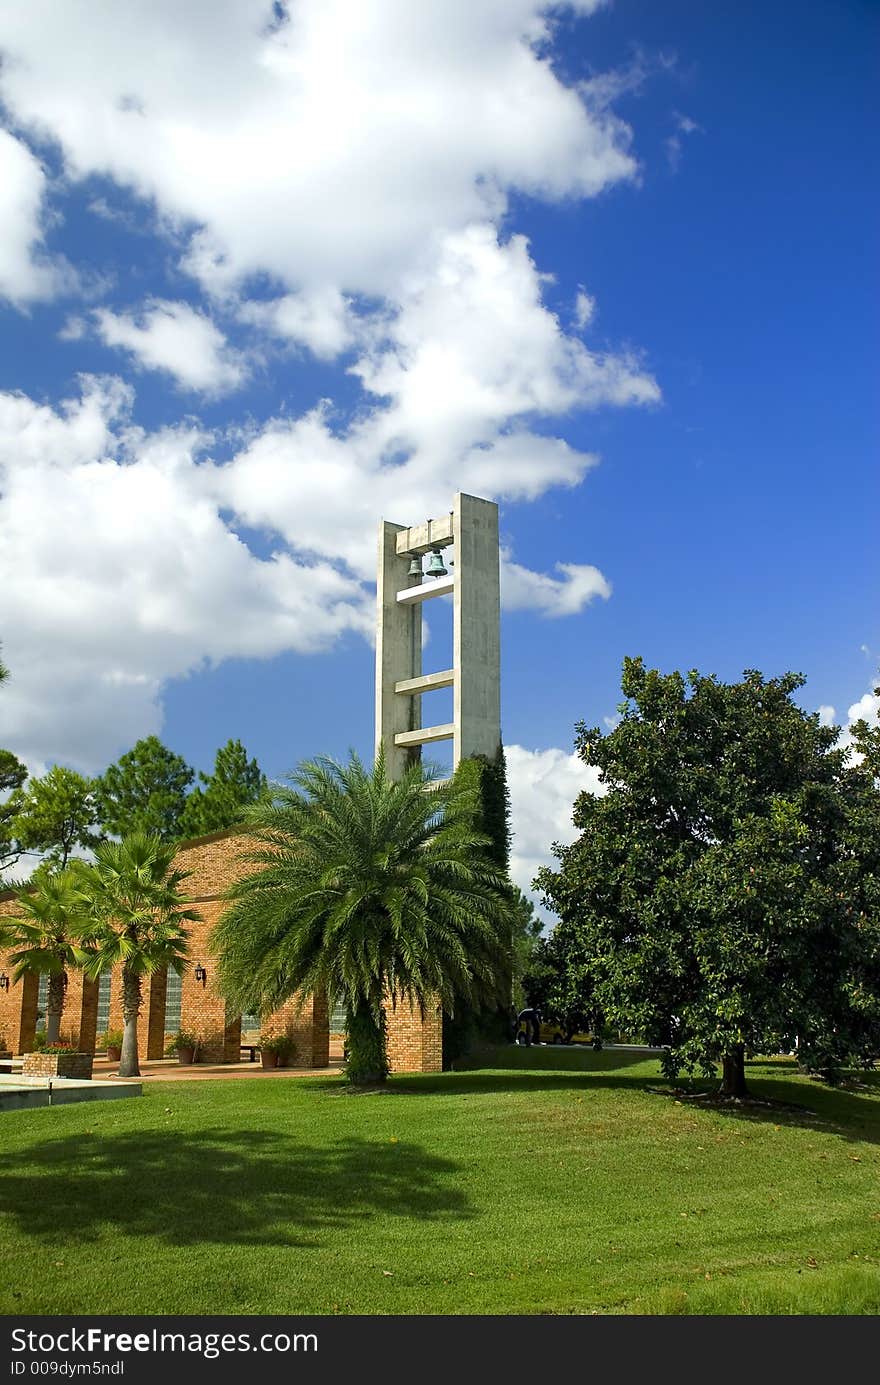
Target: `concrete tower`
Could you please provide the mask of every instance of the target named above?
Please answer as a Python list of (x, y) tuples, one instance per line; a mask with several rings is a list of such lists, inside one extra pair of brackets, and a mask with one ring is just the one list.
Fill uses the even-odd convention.
[[(376, 674), (376, 748), (384, 741), (389, 776), (397, 779), (412, 752), (425, 744), (452, 739), (454, 769), (463, 757), (481, 753), (492, 758), (500, 746), (500, 611), (498, 509), (495, 503), (459, 492), (449, 513), (410, 528), (380, 520), (378, 552)], [(422, 673), (422, 602), (451, 592), (454, 610), (453, 667), (431, 673)], [(422, 698), (434, 689), (453, 688), (453, 722), (424, 725)], [(429, 577), (420, 572), (423, 556), (454, 546), (454, 565), (445, 576)]]

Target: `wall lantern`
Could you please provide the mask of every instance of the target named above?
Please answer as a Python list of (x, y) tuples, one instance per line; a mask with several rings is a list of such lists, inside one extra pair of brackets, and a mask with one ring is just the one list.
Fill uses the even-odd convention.
[(5, 971), (0, 974), (0, 990), (8, 991), (10, 986), (10, 980)]
[(207, 978), (207, 971), (200, 961), (194, 969), (194, 976), (196, 981), (201, 983), (204, 988)]

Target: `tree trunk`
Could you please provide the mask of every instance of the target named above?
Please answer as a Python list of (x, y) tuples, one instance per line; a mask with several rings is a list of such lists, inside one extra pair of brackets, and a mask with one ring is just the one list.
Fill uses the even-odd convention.
[(63, 972), (49, 975), (47, 991), (47, 1017), (46, 1040), (47, 1044), (52, 1045), (59, 1043), (60, 1035), (61, 1018), (63, 1013), (65, 996)]
[(744, 1046), (740, 1044), (723, 1057), (723, 1069), (720, 1095), (735, 1098), (743, 1098), (749, 1095), (745, 1080), (744, 1059)]
[(138, 1057), (138, 1045), (137, 1024), (142, 1002), (141, 989), (141, 976), (124, 967), (122, 975), (123, 987), (123, 998), (122, 1005), (124, 1025), (122, 1050), (118, 1076), (123, 1077), (135, 1077), (140, 1076)]
[(388, 1073), (386, 1042), (386, 1027), (384, 1013), (380, 1010), (378, 1016), (368, 1000), (361, 1000), (356, 1006), (347, 1008), (347, 1052), (346, 1071), (349, 1082), (355, 1086), (369, 1086), (385, 1083)]

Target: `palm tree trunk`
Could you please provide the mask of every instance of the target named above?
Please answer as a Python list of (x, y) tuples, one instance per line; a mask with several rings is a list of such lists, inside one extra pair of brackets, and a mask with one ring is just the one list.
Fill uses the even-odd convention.
[(58, 1044), (60, 1037), (61, 1018), (63, 1013), (65, 995), (64, 988), (64, 973), (50, 974), (48, 979), (47, 996), (47, 1013), (46, 1042), (51, 1045)]
[(370, 1086), (384, 1083), (388, 1075), (388, 1066), (386, 1044), (386, 1026), (384, 1013), (381, 1009), (377, 1012), (367, 999), (362, 999), (354, 1006), (348, 1006), (346, 1029), (348, 1053), (346, 1067), (348, 1081), (355, 1086)]
[(142, 1003), (140, 974), (132, 972), (124, 966), (122, 975), (123, 985), (123, 999), (122, 1004), (124, 1027), (120, 1064), (118, 1072), (119, 1077), (135, 1077), (139, 1075), (137, 1022)]

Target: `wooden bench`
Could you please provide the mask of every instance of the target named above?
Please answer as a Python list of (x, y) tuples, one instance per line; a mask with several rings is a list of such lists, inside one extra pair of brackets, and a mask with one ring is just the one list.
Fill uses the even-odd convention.
[(240, 1044), (240, 1050), (242, 1057), (246, 1052), (248, 1055), (248, 1060), (251, 1062), (255, 1062), (257, 1053), (259, 1049), (259, 1045)]

